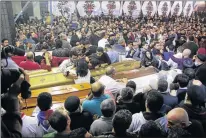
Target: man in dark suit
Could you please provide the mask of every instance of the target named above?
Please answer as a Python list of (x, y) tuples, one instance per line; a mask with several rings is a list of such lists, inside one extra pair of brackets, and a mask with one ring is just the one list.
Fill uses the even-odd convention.
[(191, 56), (190, 54), (191, 59), (194, 55), (196, 55), (198, 49), (198, 45), (194, 42), (194, 37), (193, 36), (189, 36), (189, 42), (184, 43), (183, 46), (185, 49), (190, 49), (191, 51)]
[(206, 72), (205, 74), (206, 70), (206, 49), (204, 48), (199, 48), (197, 54), (196, 58), (195, 59), (195, 64), (196, 68), (195, 69), (196, 73), (195, 71), (195, 77), (198, 81), (199, 79), (206, 87)]
[(95, 33), (92, 33), (89, 39), (90, 43), (93, 45), (98, 46), (98, 42), (101, 38), (98, 33), (98, 31), (101, 31), (98, 29), (93, 32)]
[(61, 34), (62, 48), (71, 50), (71, 46), (69, 42), (67, 40), (67, 36), (65, 34)]
[(187, 90), (187, 87), (189, 83), (189, 79), (190, 80), (188, 76), (184, 74), (178, 74), (175, 78), (173, 82), (174, 83), (178, 83), (179, 87), (179, 89), (177, 91), (178, 102), (180, 103), (181, 101), (185, 99), (186, 94)]
[(158, 89), (160, 93), (161, 91), (161, 95), (162, 95), (164, 100), (164, 104), (172, 108), (174, 108), (177, 104), (178, 106), (178, 98), (174, 96), (170, 95), (171, 94), (167, 91), (168, 87), (168, 82), (165, 80), (159, 80), (158, 83)]

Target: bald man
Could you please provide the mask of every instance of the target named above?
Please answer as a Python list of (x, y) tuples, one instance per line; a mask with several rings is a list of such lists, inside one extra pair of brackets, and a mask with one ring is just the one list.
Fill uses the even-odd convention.
[(191, 134), (191, 137), (204, 137), (204, 130), (202, 125), (199, 121), (193, 120), (190, 121), (188, 114), (183, 108), (174, 108), (165, 116), (155, 121), (158, 122), (167, 133), (171, 127), (176, 127), (182, 128), (187, 131)]
[(26, 55), (26, 61), (22, 61), (19, 65), (19, 67), (23, 68), (25, 70), (36, 70), (41, 69), (40, 65), (34, 61), (34, 56), (33, 52), (28, 52)]
[(91, 87), (91, 92), (92, 90), (91, 95), (93, 96), (89, 96), (90, 98), (91, 99), (87, 99), (83, 102), (82, 107), (84, 111), (88, 111), (89, 112), (93, 115), (100, 117), (102, 116), (102, 112), (101, 111), (100, 106), (103, 100), (104, 101), (106, 99), (110, 98), (110, 96), (105, 94), (104, 93), (104, 87), (100, 82), (96, 82), (92, 84)]
[(119, 82), (118, 83), (115, 79), (114, 81), (114, 77), (116, 72), (114, 67), (110, 66), (106, 68), (106, 71), (105, 75), (102, 76), (102, 77), (97, 81), (101, 83), (105, 86), (105, 90), (110, 92), (114, 95), (116, 96), (117, 93), (123, 88), (125, 88), (127, 81), (127, 79), (123, 79), (123, 83)]
[(174, 54), (172, 57), (171, 55), (171, 60), (177, 64), (178, 65), (178, 69), (181, 69), (182, 71), (183, 67), (183, 62), (187, 61), (185, 62), (191, 62), (192, 63), (193, 62), (191, 58), (190, 59), (191, 50), (189, 49), (185, 49), (182, 54), (182, 57), (180, 58), (175, 57)]
[(187, 112), (182, 108), (176, 108), (172, 110), (167, 114), (168, 124), (168, 128), (175, 126), (177, 126), (183, 128), (187, 127), (191, 125), (191, 121), (190, 123), (189, 118)]

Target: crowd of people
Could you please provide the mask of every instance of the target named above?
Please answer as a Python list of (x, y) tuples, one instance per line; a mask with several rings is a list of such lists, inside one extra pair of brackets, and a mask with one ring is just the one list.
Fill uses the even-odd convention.
[[(2, 116), (2, 133), (4, 137), (67, 137), (71, 138), (76, 137), (88, 138), (93, 137), (136, 137), (140, 138), (153, 137), (166, 137), (170, 138), (191, 137), (206, 137), (206, 26), (205, 22), (206, 14), (203, 12), (194, 14), (188, 18), (180, 16), (160, 17), (156, 15), (153, 17), (143, 17), (136, 19), (124, 16), (118, 18), (109, 16), (93, 17), (87, 17), (69, 22), (63, 17), (55, 17), (51, 24), (34, 20), (23, 24), (16, 24), (16, 36), (15, 46), (26, 51), (26, 56), (18, 56), (14, 55), (10, 58), (23, 70), (32, 70), (45, 69), (50, 71), (52, 67), (59, 67), (60, 71), (66, 76), (73, 76), (75, 84), (86, 83), (91, 83), (91, 91), (86, 98), (82, 100), (75, 96), (66, 97), (62, 106), (55, 108), (52, 105), (52, 95), (48, 92), (42, 92), (37, 98), (37, 106), (33, 112), (32, 116), (28, 116), (21, 112), (22, 106), (21, 97), (18, 97), (20, 86), (25, 77), (24, 75), (20, 75), (19, 79), (11, 85), (7, 92), (2, 98), (2, 108), (6, 111)], [(159, 71), (166, 71), (177, 70), (181, 72), (173, 77), (173, 81), (168, 81), (168, 75), (160, 76), (156, 82), (152, 81), (145, 91), (137, 92), (137, 84), (133, 81), (128, 81), (125, 77), (121, 80), (115, 80), (114, 77), (116, 72), (114, 67), (110, 66), (106, 68), (106, 72), (97, 80), (91, 76), (91, 70), (102, 66), (120, 62), (126, 59), (139, 61), (142, 68), (152, 66)], [(3, 39), (1, 47), (7, 47), (9, 43), (7, 39)], [(37, 52), (43, 53), (40, 55), (36, 55)]]

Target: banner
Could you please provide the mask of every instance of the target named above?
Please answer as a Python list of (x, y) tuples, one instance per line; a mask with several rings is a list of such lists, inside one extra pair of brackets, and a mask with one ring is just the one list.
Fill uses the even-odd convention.
[[(52, 1), (52, 11), (53, 15), (58, 16), (62, 16), (67, 17), (71, 16), (72, 12), (73, 14), (75, 10), (75, 5), (74, 1)], [(50, 11), (50, 2), (48, 6), (48, 11)]]
[(141, 6), (140, 1), (125, 1), (123, 5), (123, 10), (124, 14), (129, 16), (138, 17), (141, 11)]
[(80, 16), (89, 16), (93, 15), (93, 16), (97, 15), (96, 16), (101, 14), (101, 9), (100, 2), (98, 1), (79, 1), (77, 5), (77, 9), (79, 13)]
[(154, 15), (157, 11), (157, 6), (156, 1), (145, 1), (142, 6), (142, 11), (144, 16), (154, 16)]
[(102, 1), (102, 12), (106, 15), (107, 15), (121, 16), (121, 12), (120, 9), (121, 11), (121, 6), (119, 1)]
[(180, 16), (182, 12), (183, 8), (183, 4), (182, 1), (175, 1), (171, 8), (171, 15), (173, 15)]
[(170, 12), (171, 8), (171, 2), (169, 1), (162, 1), (159, 3), (158, 10), (158, 15), (163, 16), (168, 16)]
[(193, 11), (193, 1), (187, 1), (183, 10), (183, 15), (186, 16), (190, 17)]
[[(134, 17), (135, 18), (142, 14), (145, 16), (153, 16), (157, 12), (159, 16), (163, 15), (168, 16), (171, 11), (171, 15), (173, 15), (180, 16), (182, 12), (184, 16), (191, 16), (191, 15), (193, 11), (194, 10), (198, 9), (198, 5), (196, 3), (193, 10), (193, 1), (158, 1), (159, 2), (153, 1), (140, 1), (136, 0), (128, 1), (93, 1), (89, 0), (91, 1), (77, 1), (79, 2), (73, 1), (52, 1), (52, 11), (53, 15), (58, 16), (63, 16), (66, 18), (71, 18), (72, 13), (74, 13), (76, 8), (80, 16), (84, 17), (85, 16), (98, 16), (102, 14), (107, 15), (112, 15), (117, 17), (122, 15), (122, 11), (125, 15)], [(47, 11), (50, 11), (50, 1), (48, 6), (49, 10)], [(199, 2), (204, 5), (204, 1)], [(77, 4), (74, 3), (76, 2)]]

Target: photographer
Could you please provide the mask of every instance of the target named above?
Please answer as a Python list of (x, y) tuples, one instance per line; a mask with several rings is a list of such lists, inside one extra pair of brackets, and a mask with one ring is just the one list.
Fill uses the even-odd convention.
[(20, 56), (24, 56), (25, 55), (25, 51), (21, 49), (10, 45), (5, 45), (7, 46), (1, 46), (1, 64), (3, 68), (8, 69), (14, 69), (18, 70), (19, 67), (18, 66), (11, 58), (11, 56), (16, 55)]
[(10, 86), (8, 93), (2, 95), (1, 98), (1, 103), (2, 107), (6, 112), (6, 113), (2, 115), (1, 124), (1, 136), (3, 137), (18, 138), (22, 137), (21, 133), (22, 127), (22, 122), (19, 109), (19, 102), (17, 97), (20, 92), (20, 87), (25, 78), (23, 74), (21, 74), (17, 81)]
[(9, 45), (9, 43), (8, 39), (4, 38), (3, 40), (2, 38), (2, 42), (1, 46), (4, 47)]

